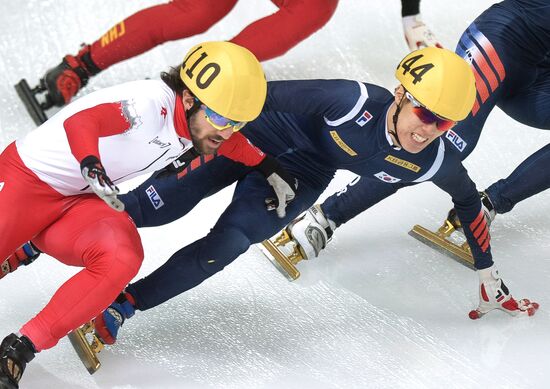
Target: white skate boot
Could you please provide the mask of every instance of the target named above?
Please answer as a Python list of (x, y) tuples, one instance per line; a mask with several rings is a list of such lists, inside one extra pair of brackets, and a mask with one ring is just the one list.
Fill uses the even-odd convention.
[(286, 228), (287, 231), (296, 244), (302, 255), (302, 259), (309, 259), (316, 258), (322, 249), (324, 249), (331, 238), (333, 234), (333, 229), (321, 209), (320, 205), (315, 205), (310, 208), (300, 217), (291, 222)]
[(426, 24), (422, 20), (420, 14), (403, 17), (402, 22), (406, 41), (411, 51), (417, 50), (426, 47), (430, 47), (430, 46), (442, 48), (442, 45), (438, 41), (434, 34)]
[(284, 275), (292, 281), (298, 278), (301, 275), (296, 266), (299, 261), (311, 259), (317, 257), (322, 249), (324, 249), (332, 237), (335, 224), (325, 217), (321, 209), (320, 205), (315, 205), (310, 208), (302, 215), (290, 223), (276, 236), (263, 242), (264, 253), (276, 266)]

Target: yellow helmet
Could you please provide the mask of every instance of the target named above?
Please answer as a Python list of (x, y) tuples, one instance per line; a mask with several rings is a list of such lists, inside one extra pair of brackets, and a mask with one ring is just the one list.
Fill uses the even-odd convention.
[(441, 117), (454, 121), (460, 121), (467, 117), (473, 106), (476, 96), (475, 78), (470, 65), (462, 58), (450, 50), (432, 47), (428, 47), (409, 53), (399, 64), (395, 73), (396, 77), (408, 92), (426, 108)]
[(220, 115), (238, 122), (249, 122), (256, 118), (260, 113), (266, 99), (267, 87), (265, 76), (260, 64), (254, 55), (247, 49), (238, 45), (226, 41), (222, 42), (207, 42), (196, 45), (186, 55), (180, 70), (181, 78), (191, 92), (205, 105)]

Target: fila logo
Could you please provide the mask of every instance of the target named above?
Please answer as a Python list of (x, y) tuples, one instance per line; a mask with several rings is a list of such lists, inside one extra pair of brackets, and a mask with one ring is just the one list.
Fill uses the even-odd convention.
[(461, 152), (463, 152), (467, 145), (467, 142), (466, 142), (457, 134), (453, 131), (452, 130), (448, 130), (445, 135), (448, 140)]
[(4, 182), (0, 182), (0, 190), (1, 192), (4, 186)]
[(356, 121), (357, 124), (362, 127), (369, 122), (372, 118), (373, 117), (371, 113), (366, 110), (363, 113)]
[(157, 210), (162, 207), (164, 203), (161, 198), (156, 191), (156, 190), (153, 185), (150, 185), (146, 190), (146, 192), (155, 210)]
[(164, 107), (162, 107), (161, 110), (160, 115), (161, 113), (161, 117), (162, 115), (164, 119), (166, 119), (167, 113), (167, 109)]
[(390, 175), (383, 171), (380, 172), (375, 174), (374, 175), (374, 176), (384, 182), (389, 183), (395, 183), (401, 181), (401, 179), (394, 177)]

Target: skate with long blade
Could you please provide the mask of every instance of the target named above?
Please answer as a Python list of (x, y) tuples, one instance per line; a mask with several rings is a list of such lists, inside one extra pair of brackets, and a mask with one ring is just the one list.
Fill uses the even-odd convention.
[(99, 369), (101, 365), (97, 355), (104, 347), (104, 343), (98, 338), (94, 331), (94, 323), (91, 321), (69, 333), (68, 337), (73, 347), (86, 368), (90, 374), (94, 374)]
[(416, 225), (409, 231), (409, 235), (432, 248), (450, 257), (465, 266), (473, 270), (475, 270), (473, 257), (469, 245), (465, 241), (461, 243), (457, 241), (456, 237), (463, 237), (456, 224), (451, 219), (447, 218), (441, 227), (435, 232), (432, 231), (420, 225)]
[[(49, 109), (54, 105), (50, 97), (42, 79), (37, 87), (31, 88), (25, 79), (21, 79), (15, 86), (16, 91), (23, 103), (27, 111), (37, 126), (42, 124), (49, 119), (48, 118), (45, 111)], [(44, 93), (43, 99), (42, 103), (38, 100), (38, 96)]]
[(296, 268), (297, 263), (304, 259), (304, 255), (300, 250), (299, 246), (291, 237), (286, 228), (277, 235), (269, 239), (265, 240), (261, 243), (261, 249), (264, 254), (287, 279), (293, 281), (300, 277), (300, 271)]

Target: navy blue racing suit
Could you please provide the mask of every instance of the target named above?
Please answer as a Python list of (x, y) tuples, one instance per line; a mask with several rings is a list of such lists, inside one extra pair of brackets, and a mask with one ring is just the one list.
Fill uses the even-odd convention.
[(329, 183), (337, 169), (346, 169), (379, 183), (384, 193), (392, 191), (394, 186), (430, 181), (451, 195), (479, 268), (485, 268), (492, 265), (488, 231), (482, 212), (477, 189), (462, 164), (460, 152), (441, 136), (416, 155), (392, 145), (387, 128), (387, 113), (395, 98), (388, 90), (371, 84), (347, 80), (306, 80), (301, 81), (276, 81), (268, 83), (267, 100), (261, 115), (242, 130), (245, 136), (255, 145), (278, 160), (299, 182), (295, 200), (288, 204), (286, 218), (279, 219), (275, 213), (266, 211), (264, 199), (273, 196), (272, 189), (261, 174), (223, 157), (217, 157), (177, 178), (150, 178), (137, 188), (121, 198), (138, 227), (161, 225), (183, 216), (201, 199), (238, 180), (232, 201), (208, 235), (179, 250), (163, 265), (148, 276), (128, 286), (127, 291), (136, 299), (136, 308), (143, 310), (153, 307), (197, 285), (229, 264), (253, 244), (269, 238), (314, 203)]
[[(550, 0), (509, 0), (492, 6), (479, 16), (462, 35), (455, 51), (472, 64), (476, 76), (477, 98), (473, 109), (469, 116), (446, 133), (446, 141), (460, 153), (460, 158), (464, 159), (471, 153), (477, 143), (486, 119), (496, 105), (511, 117), (524, 124), (541, 129), (550, 129)], [(497, 213), (509, 212), (517, 203), (550, 187), (550, 145), (547, 144), (520, 164), (509, 177), (498, 181), (486, 189)], [(339, 226), (401, 188), (402, 184), (387, 185), (361, 177), (353, 181), (345, 190), (328, 198), (322, 205), (323, 212)]]

